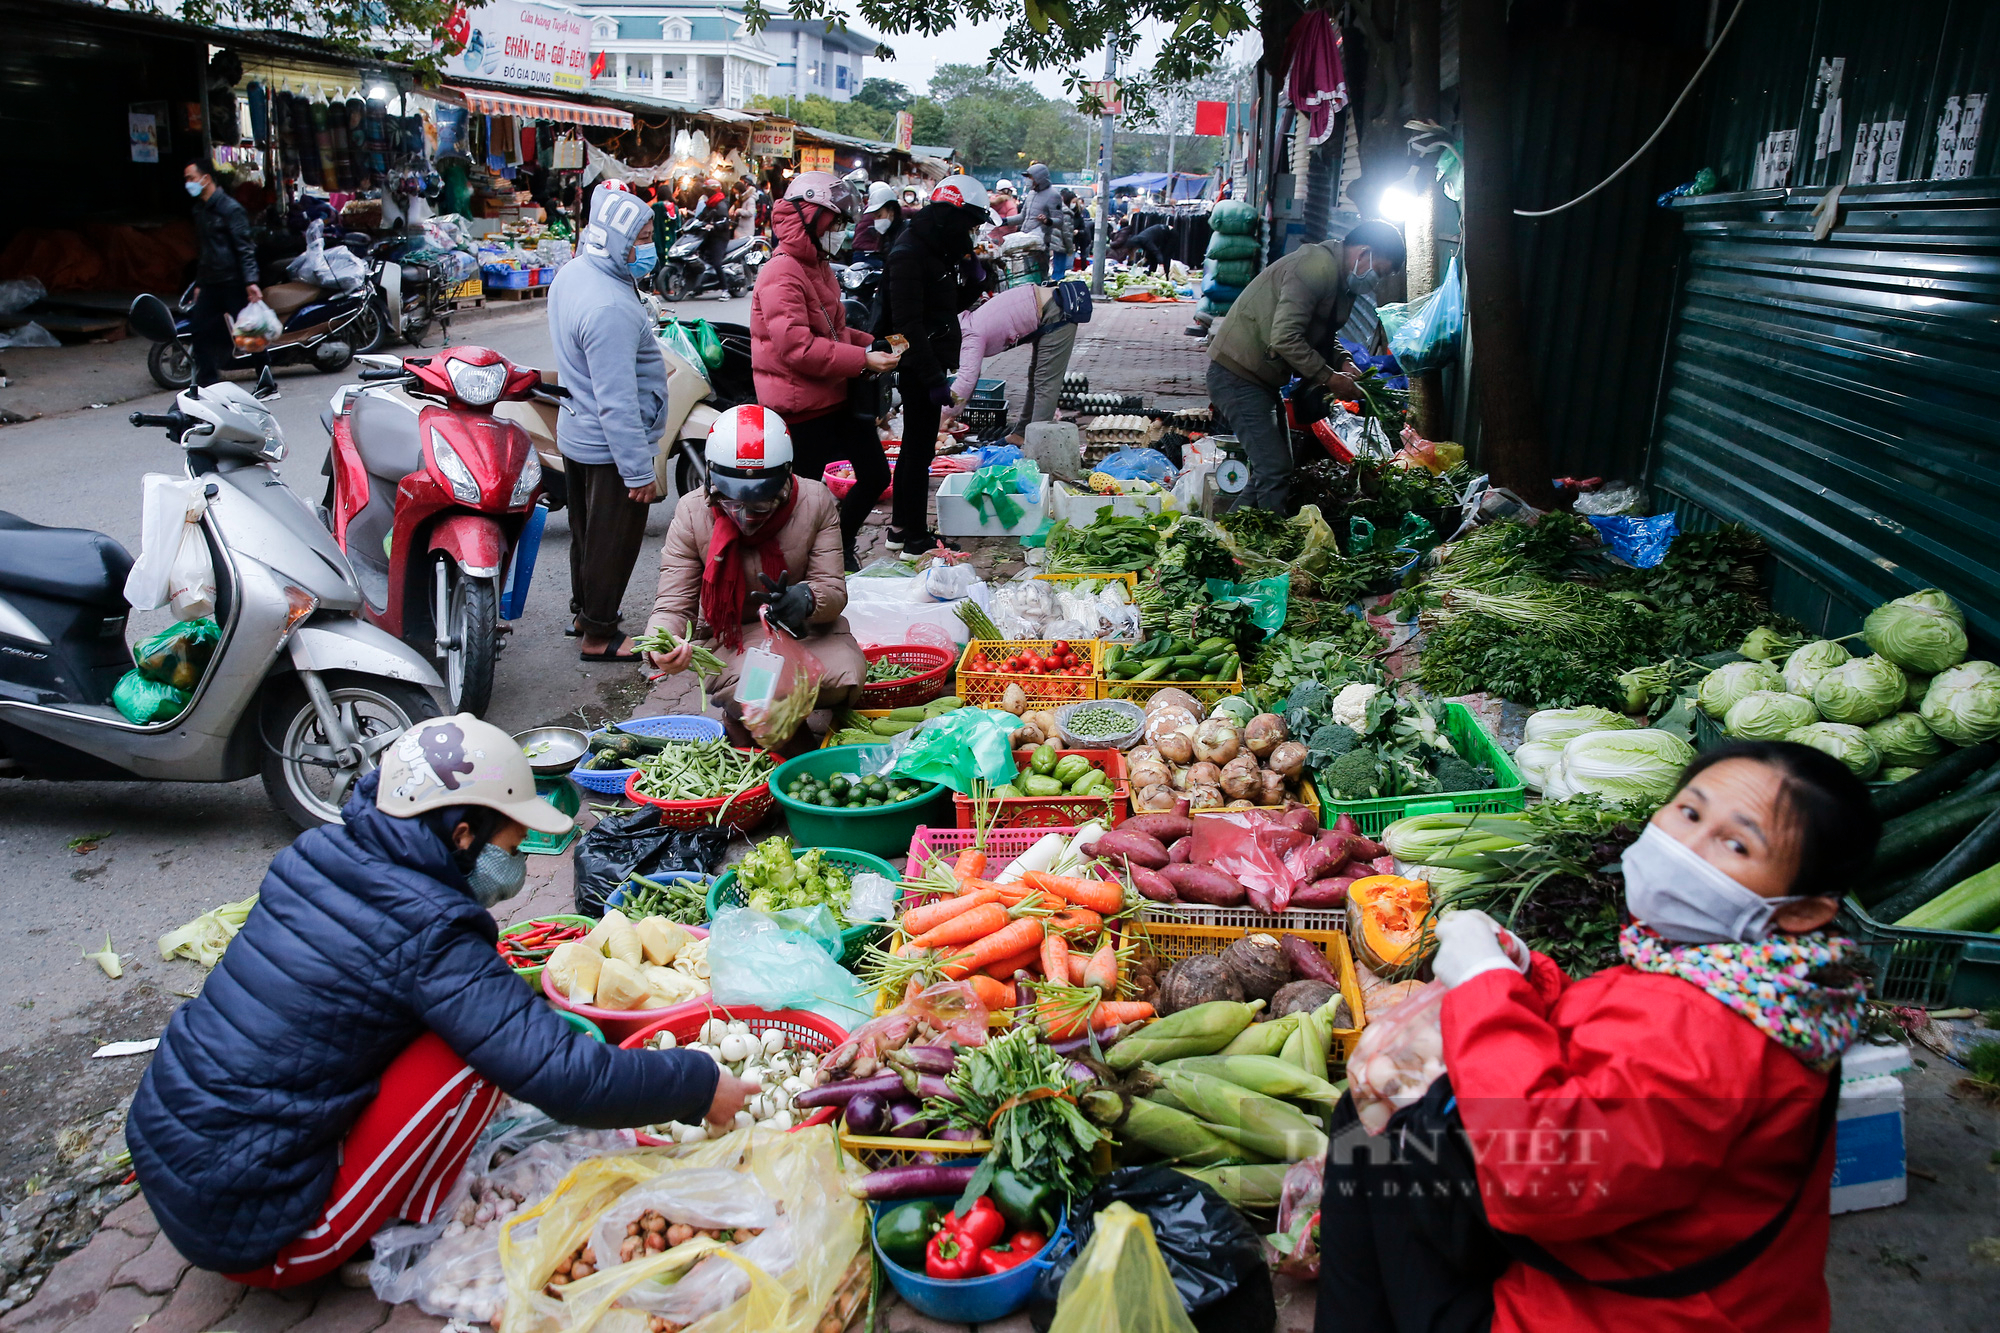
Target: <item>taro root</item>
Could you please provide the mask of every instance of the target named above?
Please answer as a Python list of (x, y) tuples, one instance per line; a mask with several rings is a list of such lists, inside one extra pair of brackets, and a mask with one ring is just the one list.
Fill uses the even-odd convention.
[(1306, 979), (1288, 983), (1275, 992), (1271, 999), (1269, 1016), (1274, 1019), (1296, 1012), (1314, 1012), (1337, 995), (1336, 989), (1323, 981)]
[(1270, 1000), (1279, 989), (1292, 980), (1293, 970), (1276, 938), (1270, 934), (1256, 933), (1236, 940), (1226, 948), (1220, 957), (1243, 990), (1246, 998)]
[(1219, 955), (1197, 955), (1175, 963), (1160, 980), (1158, 1010), (1163, 1015), (1216, 1000), (1241, 1001), (1246, 998), (1240, 983)]

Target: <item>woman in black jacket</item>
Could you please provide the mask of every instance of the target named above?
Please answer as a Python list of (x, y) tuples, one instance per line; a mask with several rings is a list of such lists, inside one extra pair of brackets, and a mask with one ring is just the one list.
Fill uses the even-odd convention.
[(571, 821), (538, 797), (522, 750), (502, 730), (463, 713), (412, 726), (357, 786), (339, 824), (309, 831), (275, 858), (248, 919), (197, 997), (175, 1012), (136, 1093), (125, 1128), (139, 1182), (163, 1232), (184, 1259), (253, 1287), (289, 1287), (327, 1274), (364, 1249), (372, 1233), (399, 1217), (424, 1223), (445, 1206), (460, 1168), (505, 1091), (565, 1123), (605, 1128), (732, 1118), (756, 1084), (733, 1078), (701, 1054), (618, 1049), (578, 1033), (499, 959), (491, 906), (520, 890), (526, 860), (517, 847), (527, 831), (565, 832)]
[(929, 528), (929, 474), (943, 409), (953, 402), (949, 372), (957, 369), (961, 334), (958, 313), (973, 306), (985, 287), (985, 269), (973, 252), (977, 228), (993, 220), (982, 184), (961, 174), (947, 178), (932, 193), (931, 202), (909, 219), (889, 250), (885, 271), (889, 307), (888, 332), (908, 340), (898, 374), (903, 416), (903, 435), (895, 473), (891, 525), (885, 542), (891, 551), (923, 552), (941, 545), (957, 549)]

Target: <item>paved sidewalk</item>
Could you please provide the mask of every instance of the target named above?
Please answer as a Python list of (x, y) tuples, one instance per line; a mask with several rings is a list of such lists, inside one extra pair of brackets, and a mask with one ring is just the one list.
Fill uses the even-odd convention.
[[(1092, 392), (1142, 393), (1148, 407), (1175, 409), (1205, 405), (1208, 399), (1205, 381), (1207, 364), (1206, 341), (1185, 335), (1196, 307), (1193, 302), (1154, 303), (1095, 301), (1091, 322), (1081, 327), (1068, 371), (1088, 376)], [(1025, 344), (986, 360), (981, 375), (1006, 380), (1010, 417), (1017, 422), (1024, 409), (1032, 347)]]

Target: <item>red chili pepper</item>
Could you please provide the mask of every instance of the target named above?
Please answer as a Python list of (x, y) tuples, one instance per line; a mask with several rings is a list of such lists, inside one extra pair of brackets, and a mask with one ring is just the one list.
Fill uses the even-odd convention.
[(1012, 1252), (1025, 1258), (1031, 1257), (1046, 1246), (1046, 1239), (1041, 1233), (1028, 1229), (1022, 1229), (1014, 1234), (1009, 1240), (1006, 1248)]
[(1007, 1222), (991, 1199), (982, 1196), (963, 1215), (955, 1214), (947, 1218), (945, 1225), (960, 1235), (967, 1243), (983, 1249), (995, 1246), (1006, 1232)]
[(933, 1234), (926, 1247), (926, 1274), (933, 1279), (946, 1280), (963, 1280), (981, 1275), (980, 1258), (984, 1250), (966, 1239), (955, 1230), (947, 1227)]
[(979, 1255), (980, 1271), (983, 1276), (992, 1276), (1016, 1267), (1028, 1260), (1032, 1255), (1016, 1253), (1003, 1248), (982, 1251)]

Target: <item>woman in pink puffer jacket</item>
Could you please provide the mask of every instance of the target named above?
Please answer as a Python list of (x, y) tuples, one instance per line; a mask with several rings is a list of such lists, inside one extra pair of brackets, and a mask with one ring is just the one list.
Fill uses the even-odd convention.
[(887, 350), (871, 350), (872, 336), (846, 327), (839, 286), (827, 258), (848, 243), (855, 200), (848, 185), (829, 172), (811, 171), (797, 176), (773, 211), (774, 253), (757, 278), (751, 308), (752, 372), (758, 403), (783, 417), (794, 443), (796, 473), (818, 481), (829, 462), (848, 460), (856, 482), (839, 504), (843, 554), (849, 573), (860, 568), (854, 544), (862, 523), (890, 484), (889, 467), (872, 419), (849, 411), (850, 385), (860, 375), (895, 370), (899, 357)]

